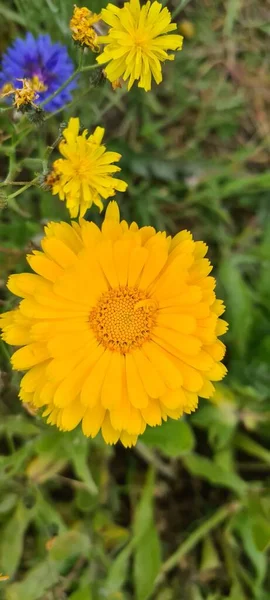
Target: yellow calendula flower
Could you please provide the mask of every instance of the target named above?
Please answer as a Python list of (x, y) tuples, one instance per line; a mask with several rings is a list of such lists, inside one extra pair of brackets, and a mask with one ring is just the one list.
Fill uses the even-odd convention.
[(112, 82), (121, 77), (128, 82), (128, 90), (132, 87), (135, 80), (139, 80), (137, 85), (147, 91), (151, 89), (152, 75), (158, 85), (162, 80), (161, 62), (174, 59), (174, 54), (168, 54), (168, 50), (182, 50), (183, 36), (176, 34), (172, 35), (170, 32), (176, 29), (177, 25), (171, 22), (171, 14), (167, 8), (163, 8), (161, 3), (156, 1), (152, 3), (149, 1), (141, 7), (139, 0), (130, 0), (130, 2), (125, 2), (124, 7), (120, 8), (112, 4), (108, 4), (107, 8), (102, 10), (101, 17), (109, 26), (108, 35), (97, 38), (100, 43), (105, 45), (104, 52), (97, 57), (98, 64), (108, 63), (105, 70), (107, 78)]
[(10, 276), (8, 283), (9, 290), (23, 299), (17, 308), (1, 316), (2, 337), (8, 344), (22, 346), (13, 354), (11, 361), (14, 369), (27, 371), (21, 380), (20, 397), (22, 401), (41, 407), (49, 422), (64, 431), (73, 430), (80, 422), (84, 435), (95, 437), (100, 430), (107, 444), (114, 444), (120, 439), (124, 446), (133, 446), (147, 425), (156, 427), (169, 417), (175, 419), (196, 409), (199, 395), (208, 399), (214, 392), (213, 382), (221, 380), (227, 371), (221, 362), (225, 352), (225, 345), (217, 338), (228, 330), (226, 322), (219, 318), (224, 311), (223, 303), (215, 297), (215, 278), (208, 276), (212, 268), (205, 256), (208, 247), (202, 242), (195, 242), (189, 232), (182, 231), (172, 238), (150, 226), (139, 228), (137, 224), (120, 221), (118, 205), (114, 201), (109, 204), (101, 230), (96, 224), (81, 219), (79, 223), (49, 223), (45, 228), (45, 236), (41, 243), (42, 251), (35, 251), (26, 258), (35, 274), (27, 273)]
[(73, 15), (70, 21), (70, 27), (72, 34), (73, 39), (81, 45), (89, 48), (94, 51), (98, 51), (99, 47), (97, 41), (97, 34), (93, 27), (100, 19), (100, 15), (92, 12), (86, 7), (78, 7), (74, 4), (74, 10)]
[(128, 184), (112, 175), (119, 172), (121, 168), (111, 163), (120, 161), (121, 154), (114, 152), (107, 152), (102, 142), (105, 131), (102, 127), (97, 127), (91, 136), (86, 129), (80, 134), (80, 124), (78, 118), (70, 118), (67, 128), (63, 132), (64, 140), (60, 141), (59, 150), (64, 158), (59, 159), (54, 162), (52, 172), (49, 178), (52, 183), (52, 193), (59, 195), (60, 200), (65, 200), (70, 213), (71, 217), (83, 216), (88, 208), (94, 203), (102, 210), (103, 206), (102, 200), (114, 196), (116, 191), (125, 191)]

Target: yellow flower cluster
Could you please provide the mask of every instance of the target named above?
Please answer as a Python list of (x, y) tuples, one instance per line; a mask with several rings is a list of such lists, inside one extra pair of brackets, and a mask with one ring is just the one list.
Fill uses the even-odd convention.
[(95, 24), (100, 20), (100, 15), (91, 12), (88, 8), (84, 7), (80, 8), (75, 5), (73, 15), (70, 21), (70, 27), (72, 34), (73, 39), (81, 45), (89, 48), (94, 51), (98, 51), (99, 47), (97, 41), (97, 35), (93, 26)]
[(212, 268), (205, 256), (208, 247), (202, 242), (195, 242), (189, 232), (183, 230), (173, 238), (150, 227), (139, 228), (137, 224), (120, 221), (117, 202), (110, 202), (101, 230), (93, 223), (81, 219), (79, 223), (50, 223), (46, 226), (41, 251), (34, 251), (27, 259), (34, 272), (11, 276), (7, 287), (22, 300), (17, 308), (1, 316), (3, 338), (8, 344), (22, 346), (13, 355), (11, 361), (14, 369), (27, 371), (22, 379), (20, 395), (22, 401), (42, 408), (50, 423), (65, 431), (73, 429), (81, 422), (84, 435), (95, 437), (100, 429), (105, 441), (112, 445), (120, 439), (124, 446), (133, 446), (146, 427), (159, 425), (169, 417), (175, 419), (196, 409), (199, 396), (209, 398), (214, 392), (213, 382), (221, 380), (227, 371), (221, 363), (226, 347), (217, 338), (227, 330), (227, 323), (218, 317), (224, 312), (223, 303), (215, 297), (215, 279), (209, 275)]

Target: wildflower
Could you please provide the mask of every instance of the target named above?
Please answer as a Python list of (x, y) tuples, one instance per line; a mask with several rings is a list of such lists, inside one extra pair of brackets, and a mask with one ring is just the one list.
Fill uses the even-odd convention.
[(147, 426), (157, 426), (169, 417), (175, 419), (196, 409), (199, 395), (207, 399), (214, 394), (213, 382), (221, 380), (227, 371), (220, 362), (225, 354), (225, 345), (216, 338), (226, 332), (227, 323), (218, 317), (224, 312), (223, 303), (215, 297), (215, 279), (209, 275), (212, 268), (205, 256), (208, 247), (202, 242), (194, 242), (189, 232), (182, 231), (172, 238), (152, 227), (140, 227), (135, 223), (120, 222), (118, 206), (114, 200), (108, 206), (101, 230), (94, 223), (81, 219), (79, 223), (50, 223), (46, 226), (41, 251), (35, 251), (26, 258), (35, 274), (27, 273), (11, 276), (7, 284), (10, 291), (23, 299), (16, 309), (1, 315), (3, 338), (9, 344), (21, 346), (11, 357), (13, 369), (28, 371), (21, 380), (20, 399), (43, 409), (43, 415), (62, 431), (72, 430), (81, 422), (83, 433), (94, 438), (100, 430), (106, 443), (113, 444), (120, 439), (124, 446), (133, 446)]
[(0, 575), (0, 583), (1, 581), (5, 581), (9, 580), (9, 576), (7, 575), (3, 575), (1, 572)]
[(70, 27), (72, 34), (73, 39), (81, 45), (89, 48), (94, 51), (99, 51), (99, 47), (97, 41), (98, 36), (93, 26), (95, 24), (100, 20), (100, 14), (92, 13), (88, 8), (84, 7), (80, 8), (75, 5), (73, 15), (70, 21)]
[[(17, 38), (12, 45), (7, 49), (2, 58), (2, 68), (0, 74), (0, 83), (3, 93), (3, 86), (23, 87), (23, 84), (17, 85), (18, 80), (25, 80), (29, 81), (32, 89), (38, 93), (38, 104), (43, 102), (63, 84), (74, 71), (73, 64), (69, 57), (65, 46), (58, 43), (53, 43), (49, 35), (40, 35), (35, 39), (31, 33), (27, 33), (25, 39)], [(73, 81), (52, 100), (46, 104), (46, 111), (53, 111), (61, 107), (71, 100), (71, 92), (77, 84)]]
[(52, 193), (59, 195), (60, 200), (66, 200), (67, 206), (72, 217), (76, 217), (79, 212), (81, 217), (94, 202), (102, 211), (103, 205), (101, 198), (106, 199), (111, 196), (115, 195), (115, 191), (125, 191), (128, 186), (125, 182), (111, 175), (121, 170), (119, 166), (111, 164), (120, 160), (121, 154), (114, 152), (107, 152), (105, 146), (101, 144), (105, 130), (98, 126), (91, 136), (86, 129), (80, 134), (80, 124), (78, 118), (70, 118), (67, 128), (63, 132), (64, 140), (59, 143), (59, 150), (64, 158), (56, 160), (53, 164), (53, 171), (51, 175), (51, 182), (55, 177), (55, 181), (52, 185)]
[(128, 90), (132, 87), (135, 80), (139, 80), (137, 85), (147, 91), (151, 90), (151, 81), (152, 75), (158, 85), (162, 80), (161, 62), (174, 59), (174, 54), (168, 54), (167, 50), (181, 50), (183, 39), (181, 35), (171, 35), (170, 32), (176, 29), (177, 25), (171, 22), (171, 14), (167, 8), (163, 8), (161, 3), (149, 1), (141, 8), (139, 0), (131, 0), (124, 4), (123, 9), (108, 3), (107, 8), (102, 10), (101, 17), (110, 27), (107, 35), (98, 38), (99, 43), (105, 44), (105, 49), (97, 58), (98, 64), (109, 63), (105, 69), (107, 78), (112, 82), (121, 77), (128, 82)]

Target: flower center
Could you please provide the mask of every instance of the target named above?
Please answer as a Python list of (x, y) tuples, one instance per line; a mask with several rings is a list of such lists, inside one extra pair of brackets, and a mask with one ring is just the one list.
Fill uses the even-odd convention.
[(139, 29), (137, 29), (134, 33), (133, 39), (136, 47), (141, 47), (139, 48), (144, 49), (145, 45), (150, 42), (149, 41), (149, 40), (145, 33)]
[(155, 315), (157, 307), (154, 301), (146, 297), (145, 293), (134, 287), (125, 286), (112, 289), (102, 294), (96, 307), (92, 309), (89, 318), (90, 325), (94, 332), (98, 341), (111, 350), (125, 354), (133, 349), (140, 347), (145, 342), (150, 339), (152, 329), (155, 324)]

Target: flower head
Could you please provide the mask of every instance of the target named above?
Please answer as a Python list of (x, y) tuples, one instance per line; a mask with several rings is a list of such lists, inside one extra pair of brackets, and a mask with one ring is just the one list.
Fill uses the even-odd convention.
[(208, 399), (214, 392), (212, 381), (221, 381), (227, 370), (220, 362), (225, 354), (225, 345), (216, 338), (226, 332), (227, 324), (219, 317), (224, 311), (223, 303), (215, 297), (215, 279), (209, 276), (212, 267), (205, 257), (207, 246), (202, 242), (194, 242), (190, 233), (182, 231), (173, 238), (150, 227), (139, 228), (137, 224), (120, 221), (117, 202), (110, 202), (101, 230), (92, 222), (50, 223), (46, 226), (41, 251), (34, 251), (27, 259), (35, 274), (28, 273), (10, 276), (7, 287), (15, 294), (23, 299), (16, 309), (2, 315), (2, 337), (9, 344), (23, 346), (13, 354), (11, 361), (14, 369), (27, 371), (21, 382), (20, 396), (23, 401), (42, 408), (49, 422), (64, 431), (73, 429), (81, 422), (84, 435), (95, 437), (100, 429), (106, 442), (112, 445), (120, 439), (125, 446), (134, 445), (147, 426), (157, 426), (169, 417), (175, 419), (196, 409), (199, 395)]
[[(36, 107), (35, 101), (38, 99), (39, 95), (37, 92), (39, 88), (36, 80), (35, 82), (27, 79), (22, 79), (17, 81), (22, 84), (22, 87), (13, 88), (12, 84), (8, 84), (4, 85), (0, 95), (3, 98), (7, 96), (13, 95), (14, 99), (13, 103), (17, 110), (28, 110), (29, 107)], [(40, 88), (42, 91), (42, 84), (40, 84)]]
[(108, 35), (98, 38), (99, 43), (105, 44), (104, 52), (97, 57), (98, 64), (109, 63), (105, 68), (106, 75), (111, 82), (121, 77), (128, 82), (128, 90), (132, 86), (135, 80), (139, 80), (138, 85), (147, 91), (151, 90), (151, 81), (152, 75), (158, 85), (162, 80), (161, 62), (174, 59), (174, 54), (168, 54), (167, 50), (181, 50), (183, 39), (182, 35), (170, 34), (178, 25), (171, 23), (171, 14), (167, 8), (163, 8), (161, 3), (148, 1), (141, 8), (139, 0), (130, 0), (130, 2), (125, 2), (124, 7), (120, 8), (112, 4), (108, 4), (107, 8), (102, 10), (101, 17), (109, 26)]
[[(17, 38), (3, 55), (0, 76), (0, 86), (11, 85), (15, 88), (23, 87), (23, 84), (18, 85), (18, 79), (22, 82), (26, 80), (30, 82), (31, 86), (38, 94), (38, 105), (45, 100), (63, 84), (74, 71), (73, 65), (64, 46), (59, 43), (53, 43), (49, 35), (40, 35), (35, 39), (31, 33), (27, 33), (25, 39)], [(46, 111), (54, 111), (70, 101), (71, 97), (71, 92), (77, 84), (73, 81), (52, 100), (46, 104)]]
[(72, 32), (72, 36), (74, 40), (81, 45), (89, 48), (94, 51), (98, 51), (99, 47), (97, 41), (98, 36), (93, 26), (95, 24), (100, 20), (100, 14), (92, 13), (88, 8), (84, 7), (80, 8), (75, 5), (73, 15), (70, 21), (70, 28)]
[(92, 135), (87, 136), (89, 131), (85, 130), (80, 134), (80, 124), (78, 118), (71, 118), (67, 127), (63, 132), (64, 140), (60, 141), (59, 150), (64, 158), (56, 160), (53, 164), (53, 177), (55, 181), (52, 185), (52, 194), (59, 194), (60, 201), (65, 199), (72, 218), (76, 217), (79, 212), (81, 217), (94, 202), (102, 211), (103, 205), (101, 198), (106, 199), (111, 196), (115, 195), (115, 191), (125, 191), (128, 186), (125, 182), (112, 176), (115, 172), (119, 172), (121, 168), (111, 163), (120, 161), (121, 155), (115, 152), (107, 152), (105, 146), (101, 143), (105, 132), (103, 128), (97, 127)]

